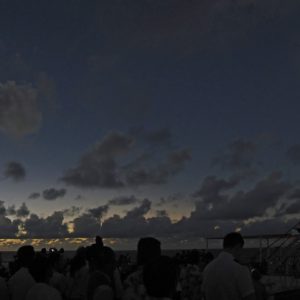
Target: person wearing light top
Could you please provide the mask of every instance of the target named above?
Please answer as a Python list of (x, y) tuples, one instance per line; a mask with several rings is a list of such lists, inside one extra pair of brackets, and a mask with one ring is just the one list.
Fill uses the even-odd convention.
[(223, 241), (223, 250), (215, 260), (208, 264), (204, 270), (202, 288), (203, 296), (205, 300), (255, 300), (255, 292), (252, 281), (250, 272), (247, 267), (242, 265), (237, 262), (241, 254), (244, 243), (242, 236), (236, 232), (227, 234)]
[(48, 258), (40, 254), (35, 257), (33, 264), (29, 269), (36, 282), (30, 289), (26, 295), (25, 300), (63, 300), (58, 290), (54, 288), (49, 285), (49, 281), (52, 275), (52, 268)]
[(9, 292), (12, 300), (24, 300), (26, 295), (29, 290), (35, 283), (35, 281), (28, 269), (31, 265), (33, 261), (35, 253), (32, 246), (26, 245), (28, 246), (23, 246), (18, 249), (17, 254), (17, 258), (21, 268), (9, 279), (8, 284)]

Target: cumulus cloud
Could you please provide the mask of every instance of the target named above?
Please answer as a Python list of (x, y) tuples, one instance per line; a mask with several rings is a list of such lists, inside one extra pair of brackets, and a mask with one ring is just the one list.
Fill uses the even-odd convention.
[(300, 165), (300, 144), (296, 144), (292, 146), (287, 150), (286, 154), (288, 159), (293, 163), (298, 165), (299, 163)]
[(17, 220), (12, 221), (4, 215), (0, 214), (0, 238), (15, 238), (17, 234), (19, 231), (19, 221)]
[(5, 83), (0, 83), (0, 130), (4, 133), (11, 136), (16, 137), (22, 137), (34, 133), (39, 129), (41, 122), (42, 118), (42, 114), (39, 110), (37, 100), (37, 90), (33, 88), (30, 84), (25, 84), (19, 85), (13, 81), (9, 81)]
[(282, 174), (279, 172), (273, 172), (267, 177), (259, 181), (253, 188), (248, 191), (239, 191), (232, 194), (220, 195), (218, 191), (217, 195), (208, 193), (200, 196), (204, 196), (203, 200), (196, 203), (196, 210), (192, 213), (198, 216), (199, 219), (218, 220), (224, 220), (228, 219), (233, 220), (241, 220), (265, 215), (267, 209), (275, 206), (281, 198), (282, 199), (292, 187), (289, 183), (282, 180)]
[[(123, 134), (118, 132), (112, 132), (107, 135), (89, 152), (82, 157), (77, 167), (67, 170), (61, 179), (67, 184), (83, 188), (111, 188), (132, 187), (153, 184), (162, 184), (167, 182), (170, 177), (175, 175), (183, 169), (186, 162), (191, 159), (190, 154), (188, 149), (182, 149), (170, 152), (162, 162), (146, 161), (144, 152), (142, 155), (138, 154), (138, 158), (132, 158), (139, 149), (134, 149), (135, 140), (132, 136)], [(125, 157), (126, 163), (122, 164), (121, 159)]]
[(29, 218), (24, 221), (23, 225), (26, 232), (26, 237), (31, 238), (57, 238), (68, 237), (69, 234), (67, 229), (67, 225), (63, 223), (64, 219), (63, 212), (58, 212), (58, 211), (45, 218), (40, 217), (35, 214), (31, 214)]
[(108, 202), (109, 205), (122, 206), (126, 205), (135, 204), (140, 201), (133, 195), (129, 196), (124, 196), (116, 197), (112, 199)]
[(64, 197), (66, 193), (66, 189), (59, 189), (52, 188), (44, 190), (42, 194), (43, 194), (43, 198), (46, 200), (52, 201), (57, 199), (60, 198)]
[(28, 199), (33, 200), (38, 199), (41, 195), (41, 194), (37, 192), (35, 192), (31, 193), (28, 197)]
[(15, 205), (11, 205), (13, 206), (9, 206), (7, 209), (7, 215), (16, 215), (16, 210)]
[(5, 202), (1, 200), (0, 201), (0, 216), (3, 215), (1, 216), (6, 216), (7, 211), (5, 206), (4, 205)]
[(200, 197), (202, 202), (207, 203), (223, 202), (226, 198), (226, 196), (222, 195), (221, 192), (227, 191), (237, 186), (239, 182), (238, 178), (233, 177), (228, 180), (223, 179), (219, 179), (215, 176), (208, 176), (206, 177), (205, 177), (200, 188), (200, 189), (195, 192), (194, 192), (192, 196), (196, 198)]
[(126, 181), (129, 186), (154, 185), (167, 183), (168, 179), (183, 170), (185, 163), (191, 159), (190, 153), (188, 149), (181, 149), (169, 153), (165, 161), (160, 163), (153, 167), (148, 167), (132, 166), (126, 170)]
[(30, 212), (26, 204), (25, 203), (21, 203), (23, 204), (16, 210), (16, 216), (20, 218), (22, 218), (27, 217), (30, 213)]
[(88, 210), (88, 211), (93, 217), (97, 219), (101, 219), (107, 212), (109, 208), (109, 206), (107, 205), (103, 205), (105, 206), (101, 206), (94, 208)]
[(4, 173), (5, 178), (9, 178), (14, 180), (15, 181), (20, 181), (24, 179), (26, 175), (26, 173), (25, 169), (21, 163), (13, 161), (10, 161), (6, 166)]
[(77, 167), (68, 170), (65, 174), (62, 179), (67, 184), (85, 188), (114, 188), (123, 186), (123, 183), (119, 177), (117, 164), (115, 160), (117, 158), (121, 155), (126, 154), (132, 146), (134, 141), (131, 137), (118, 132), (111, 132), (102, 139), (93, 149), (82, 157)]
[(73, 217), (80, 214), (80, 213), (82, 209), (81, 207), (73, 206), (67, 209), (64, 209), (63, 212), (64, 217)]
[(86, 213), (78, 217), (73, 220), (74, 231), (71, 235), (75, 237), (95, 237), (96, 235), (100, 235), (100, 231), (101, 227), (100, 220), (96, 218), (91, 214), (90, 213)]

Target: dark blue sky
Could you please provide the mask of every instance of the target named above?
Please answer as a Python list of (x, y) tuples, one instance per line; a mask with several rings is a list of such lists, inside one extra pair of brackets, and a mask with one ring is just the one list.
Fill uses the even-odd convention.
[[(0, 224), (6, 233), (2, 236), (15, 238), (19, 234), (29, 238), (88, 237), (98, 232), (110, 239), (133, 238), (143, 235), (168, 236), (173, 242), (188, 239), (187, 245), (197, 238), (212, 234), (221, 235), (230, 230), (242, 230), (245, 234), (262, 231), (268, 233), (281, 232), (296, 220), (299, 212), (298, 180), (300, 157), (299, 135), (300, 21), (297, 14), (300, 4), (296, 1), (265, 0), (163, 1), (80, 1), (2, 1), (0, 5), (0, 148), (3, 179), (1, 186), (0, 199), (4, 201)], [(39, 229), (50, 228), (48, 237)], [(243, 207), (248, 207), (251, 213), (245, 214)], [(131, 230), (139, 224), (140, 231)], [(122, 241), (115, 244), (122, 249)], [(226, 209), (231, 206), (231, 215)]]

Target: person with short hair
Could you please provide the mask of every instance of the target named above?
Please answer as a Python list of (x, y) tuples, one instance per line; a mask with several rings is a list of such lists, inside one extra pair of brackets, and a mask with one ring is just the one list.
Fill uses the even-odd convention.
[(30, 268), (33, 262), (35, 254), (34, 248), (29, 245), (24, 245), (18, 249), (17, 254), (17, 260), (20, 267), (18, 271), (10, 278), (8, 282), (8, 286), (11, 297), (12, 300), (24, 300), (26, 295), (29, 290), (35, 283), (35, 281), (28, 269)]
[(155, 260), (161, 256), (161, 245), (160, 241), (155, 238), (151, 237), (144, 237), (139, 240), (137, 247), (137, 264), (138, 266), (136, 271), (128, 276), (124, 283), (124, 289), (125, 289), (124, 293), (123, 300), (141, 300), (145, 299), (146, 295), (145, 287), (143, 280), (143, 270), (144, 266), (154, 260)]
[(225, 236), (223, 242), (223, 251), (218, 256), (218, 257), (208, 264), (204, 270), (202, 288), (203, 295), (205, 300), (255, 300), (255, 292), (252, 281), (250, 272), (248, 268), (238, 263), (244, 244), (244, 240), (240, 233), (236, 232), (232, 232)]
[(29, 290), (26, 295), (26, 300), (62, 300), (62, 297), (57, 289), (50, 286), (49, 282), (52, 276), (52, 267), (50, 262), (48, 258), (42, 254), (37, 254), (29, 270), (36, 282)]

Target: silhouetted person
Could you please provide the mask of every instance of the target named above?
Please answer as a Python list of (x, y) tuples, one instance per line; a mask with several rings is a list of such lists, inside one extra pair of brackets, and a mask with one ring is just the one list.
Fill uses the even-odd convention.
[(177, 278), (177, 268), (174, 262), (170, 257), (164, 256), (160, 256), (160, 257), (150, 262), (144, 267), (143, 272), (143, 278), (144, 284), (146, 288), (147, 294), (151, 299), (172, 299), (175, 294), (176, 290)]
[(99, 246), (94, 244), (89, 248), (88, 255), (90, 273), (88, 283), (87, 292), (88, 300), (101, 299), (114, 299), (114, 272), (116, 265), (115, 255), (113, 250), (108, 247), (103, 247), (99, 250)]
[(35, 283), (34, 279), (28, 270), (31, 266), (33, 262), (35, 254), (34, 248), (28, 245), (27, 246), (23, 246), (18, 249), (17, 254), (17, 260), (20, 267), (18, 271), (9, 279), (8, 284), (10, 294), (12, 300), (24, 300), (28, 291)]
[(95, 245), (96, 245), (100, 248), (102, 248), (104, 245), (102, 237), (98, 236), (96, 236), (95, 241)]
[(65, 295), (67, 286), (67, 280), (64, 274), (63, 275), (62, 263), (62, 259), (61, 255), (59, 251), (55, 252), (50, 252), (48, 257), (49, 263), (52, 269), (52, 275), (49, 282), (50, 285), (55, 288), (59, 291), (61, 295)]
[(161, 256), (161, 245), (160, 241), (152, 237), (146, 237), (140, 239), (137, 246), (137, 260), (138, 268), (135, 272), (128, 276), (124, 283), (125, 291), (124, 299), (128, 300), (135, 299), (142, 299), (146, 296), (146, 292), (143, 280), (143, 269), (145, 265), (155, 260)]
[(76, 250), (76, 255), (71, 259), (68, 277), (67, 298), (71, 300), (74, 299), (85, 299), (87, 290), (87, 285), (89, 270), (87, 263), (86, 256), (87, 248), (81, 247)]
[(29, 269), (30, 272), (36, 282), (29, 290), (26, 296), (25, 300), (62, 300), (61, 296), (57, 289), (54, 288), (49, 285), (50, 278), (52, 277), (52, 268), (50, 262), (48, 258), (42, 254), (37, 254), (32, 264)]
[(198, 250), (191, 250), (187, 255), (185, 259), (186, 263), (181, 269), (180, 275), (181, 297), (182, 300), (198, 300), (201, 294), (202, 273), (199, 265), (200, 263), (200, 254)]
[(249, 269), (247, 267), (243, 266), (237, 262), (241, 254), (244, 243), (242, 236), (236, 232), (227, 234), (223, 241), (223, 250), (218, 257), (208, 264), (204, 270), (203, 277), (202, 291), (206, 300), (251, 300), (255, 299), (255, 293)]

